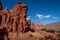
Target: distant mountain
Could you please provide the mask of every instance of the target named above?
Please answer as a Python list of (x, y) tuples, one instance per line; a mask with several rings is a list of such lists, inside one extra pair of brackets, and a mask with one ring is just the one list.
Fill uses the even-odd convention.
[(47, 29), (58, 30), (60, 30), (60, 22), (56, 22), (54, 23), (48, 24), (44, 27)]

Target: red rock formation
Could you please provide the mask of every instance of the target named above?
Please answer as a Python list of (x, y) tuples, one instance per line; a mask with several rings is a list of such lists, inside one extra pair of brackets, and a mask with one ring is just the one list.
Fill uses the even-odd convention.
[[(21, 3), (18, 3), (14, 6), (14, 8), (10, 11), (11, 14), (10, 15), (11, 16), (11, 22), (13, 25), (12, 26), (13, 26), (13, 31), (15, 31), (16, 30), (16, 27), (17, 27), (18, 31), (22, 31), (25, 30), (26, 27), (26, 10), (27, 10), (27, 6)], [(12, 22), (12, 21), (14, 21)], [(17, 26), (16, 26), (17, 25)]]
[[(30, 28), (30, 21), (29, 20), (26, 20), (27, 14), (26, 14), (26, 11), (27, 11), (27, 6), (26, 5), (19, 2), (19, 3), (16, 4), (12, 10), (9, 11), (7, 8), (5, 10), (2, 10), (0, 11), (0, 29), (6, 28), (8, 34), (7, 34), (8, 36), (4, 36), (5, 40), (8, 40), (6, 38), (12, 39), (10, 37), (12, 37), (13, 39), (14, 40), (15, 38), (12, 37), (12, 36), (15, 36), (16, 38), (17, 34), (19, 34), (20, 32), (25, 32), (27, 27), (29, 27)], [(11, 35), (12, 34), (12, 36)], [(10, 36), (8, 37), (8, 36)]]

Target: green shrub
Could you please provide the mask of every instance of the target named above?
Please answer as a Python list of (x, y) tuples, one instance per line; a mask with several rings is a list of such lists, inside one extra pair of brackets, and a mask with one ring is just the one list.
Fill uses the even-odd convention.
[(47, 32), (55, 33), (55, 30), (47, 30)]
[(47, 32), (55, 33), (55, 30), (51, 30), (43, 29), (40, 31), (44, 31), (43, 30)]

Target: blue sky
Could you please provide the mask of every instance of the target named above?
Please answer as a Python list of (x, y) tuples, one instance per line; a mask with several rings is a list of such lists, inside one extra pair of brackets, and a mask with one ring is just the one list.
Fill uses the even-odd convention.
[(1, 0), (3, 5), (3, 9), (7, 8), (6, 7), (10, 10), (12, 9), (17, 2), (21, 2), (27, 5), (28, 9), (27, 14), (27, 16), (28, 14), (27, 19), (29, 19), (33, 22), (38, 22), (51, 23), (60, 21), (60, 0)]

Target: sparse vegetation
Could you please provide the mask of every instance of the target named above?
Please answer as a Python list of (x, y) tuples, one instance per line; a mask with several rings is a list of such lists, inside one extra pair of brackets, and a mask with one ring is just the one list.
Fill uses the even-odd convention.
[(56, 31), (59, 33), (60, 33), (60, 31)]
[(51, 30), (43, 29), (41, 31), (52, 32), (50, 33), (55, 33), (55, 30)]
[(40, 30), (43, 31), (54, 33), (56, 32), (60, 33), (60, 29), (59, 31), (53, 30), (48, 30), (44, 28), (45, 29)]
[(42, 29), (41, 31), (48, 31), (46, 29)]
[(47, 32), (55, 33), (55, 30), (47, 30)]

